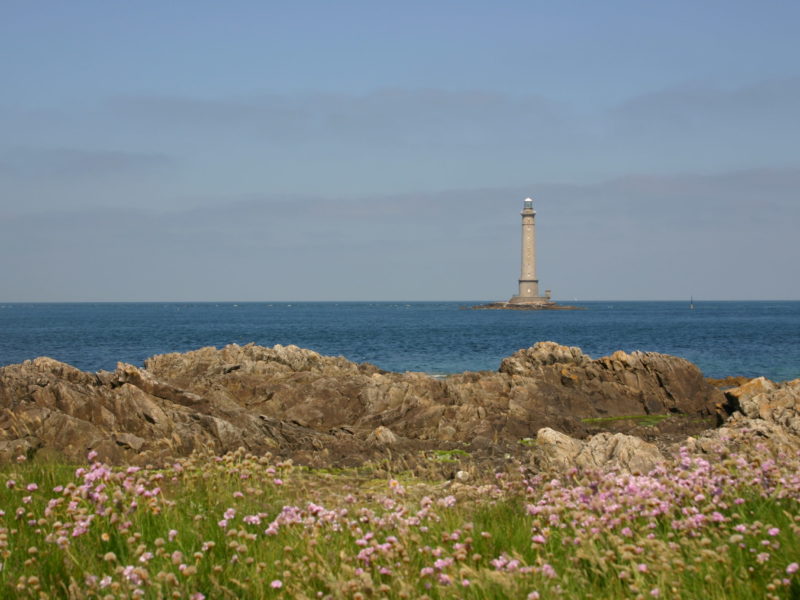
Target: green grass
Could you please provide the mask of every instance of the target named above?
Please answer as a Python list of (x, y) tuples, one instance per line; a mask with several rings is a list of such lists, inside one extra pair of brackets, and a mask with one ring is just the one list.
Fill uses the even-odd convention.
[(633, 421), (638, 424), (644, 426), (654, 426), (671, 417), (671, 415), (665, 414), (651, 414), (647, 415), (635, 415), (615, 416), (591, 418), (587, 418), (581, 419), (582, 422), (588, 424), (599, 424), (610, 423), (618, 421)]
[[(0, 477), (0, 598), (201, 598), (388, 598), (524, 598), (535, 592), (543, 598), (797, 598), (800, 587), (790, 564), (800, 561), (800, 481), (797, 456), (786, 457), (760, 448), (752, 456), (690, 461), (649, 478), (583, 473), (560, 477), (535, 474), (512, 462), (501, 473), (487, 473), (466, 485), (414, 477), (410, 472), (386, 480), (367, 470), (316, 471), (238, 452), (221, 458), (200, 455), (181, 462), (179, 467), (126, 474), (124, 469), (97, 468), (89, 478), (75, 475), (75, 466), (29, 462), (3, 467)], [(75, 522), (92, 516), (85, 533), (72, 536)], [(270, 533), (265, 532), (280, 514), (285, 521)], [(220, 526), (228, 510), (236, 513)], [(447, 452), (463, 459), (463, 450)]]

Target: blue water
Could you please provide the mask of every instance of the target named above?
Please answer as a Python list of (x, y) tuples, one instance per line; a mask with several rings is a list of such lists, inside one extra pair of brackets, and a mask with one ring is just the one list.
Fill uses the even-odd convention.
[(476, 302), (350, 303), (138, 303), (0, 304), (0, 366), (46, 355), (90, 371), (115, 369), (117, 360), (141, 365), (145, 358), (158, 353), (187, 351), (201, 347), (253, 342), (265, 346), (293, 344), (330, 355), (342, 355), (354, 361), (367, 361), (389, 370), (440, 373), (497, 369), (501, 358), (544, 339), (580, 347), (594, 358), (621, 349), (655, 351), (681, 356), (697, 364), (707, 376), (721, 377), (729, 375), (764, 376), (774, 380), (800, 378), (800, 302), (697, 302), (693, 311), (686, 302), (576, 302), (588, 310), (527, 312), (458, 310)]

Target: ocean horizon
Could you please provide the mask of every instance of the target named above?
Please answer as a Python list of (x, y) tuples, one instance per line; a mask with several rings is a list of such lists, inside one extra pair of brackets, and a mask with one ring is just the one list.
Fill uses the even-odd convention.
[(488, 300), (432, 301), (309, 301), (277, 300), (255, 301), (168, 301), (0, 302), (0, 367), (47, 355), (87, 371), (113, 370), (119, 361), (140, 365), (153, 354), (190, 351), (202, 347), (254, 343), (265, 346), (293, 344), (328, 355), (340, 355), (357, 362), (369, 362), (389, 371), (422, 371), (436, 376), (465, 371), (496, 370), (504, 357), (543, 340), (578, 347), (594, 358), (619, 350), (660, 352), (687, 358), (711, 378), (735, 375), (783, 380), (800, 378), (800, 300), (695, 300), (691, 310), (690, 300), (646, 301), (614, 300), (583, 301), (562, 299), (555, 301), (587, 309), (579, 311), (483, 311), (461, 310)]

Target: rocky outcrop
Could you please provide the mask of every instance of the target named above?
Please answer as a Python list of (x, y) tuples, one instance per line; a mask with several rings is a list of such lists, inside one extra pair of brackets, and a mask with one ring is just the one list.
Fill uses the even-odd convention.
[(497, 372), (463, 373), (439, 380), (420, 373), (388, 373), (368, 364), (355, 364), (341, 357), (327, 357), (294, 346), (265, 348), (253, 345), (206, 348), (182, 354), (164, 354), (147, 359), (143, 368), (120, 363), (115, 372), (86, 373), (44, 357), (0, 369), (0, 459), (48, 448), (78, 460), (91, 448), (110, 462), (157, 462), (205, 448), (221, 453), (241, 446), (255, 453), (268, 451), (315, 464), (355, 464), (384, 452), (418, 454), (420, 449), (465, 447), (478, 454), (502, 454), (546, 426), (580, 438), (587, 434), (584, 419), (672, 413), (704, 417), (726, 402), (720, 391), (704, 381), (698, 369), (683, 359), (652, 353), (622, 353), (593, 360), (579, 350), (545, 342), (506, 358)]
[(690, 362), (677, 357), (651, 352), (616, 352), (609, 356), (592, 360), (578, 348), (561, 346), (551, 342), (543, 342), (525, 350), (521, 350), (501, 362), (500, 372), (533, 380), (535, 386), (550, 397), (556, 397), (561, 405), (568, 407), (571, 413), (585, 415), (593, 411), (596, 415), (654, 414), (675, 413), (709, 415), (719, 410), (725, 402), (724, 396), (705, 381), (700, 370)]
[(800, 449), (800, 379), (782, 383), (775, 383), (762, 377), (751, 380), (741, 386), (725, 391), (731, 416), (720, 428), (704, 432), (702, 435), (688, 439), (685, 445), (690, 451), (701, 452), (717, 452), (723, 448), (734, 449), (744, 444), (751, 444), (759, 441), (772, 443), (791, 450)]
[(602, 433), (591, 437), (584, 441), (578, 440), (548, 428), (538, 431), (531, 457), (532, 462), (537, 470), (554, 471), (565, 471), (571, 468), (586, 469), (609, 469), (624, 472), (647, 474), (666, 459), (655, 445), (645, 442), (637, 437), (621, 434)]

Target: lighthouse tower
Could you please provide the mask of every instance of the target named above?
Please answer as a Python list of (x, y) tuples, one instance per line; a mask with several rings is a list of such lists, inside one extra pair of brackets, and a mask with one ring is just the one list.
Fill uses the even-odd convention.
[(536, 274), (535, 231), (535, 212), (532, 199), (528, 198), (524, 200), (523, 209), (521, 213), (522, 219), (522, 234), (521, 273), (519, 281), (519, 292), (508, 301), (512, 304), (546, 304), (550, 303), (549, 291), (545, 297), (539, 295), (539, 284)]

